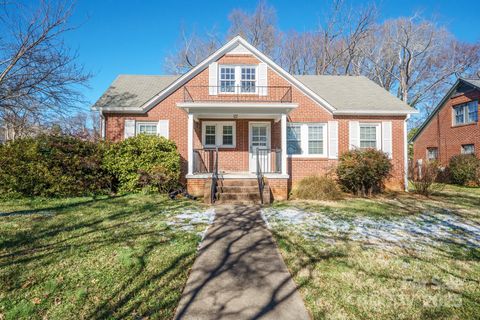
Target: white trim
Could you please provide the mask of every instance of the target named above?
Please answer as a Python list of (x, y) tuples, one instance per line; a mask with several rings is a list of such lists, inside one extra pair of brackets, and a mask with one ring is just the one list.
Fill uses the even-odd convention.
[(287, 115), (282, 113), (281, 118), (281, 162), (281, 172), (283, 175), (287, 175), (287, 123)]
[[(258, 95), (258, 65), (246, 64), (219, 64), (218, 67), (217, 84), (218, 88), (217, 93), (220, 95), (235, 95), (239, 94), (244, 95)], [(242, 73), (241, 75), (242, 68), (249, 68), (255, 70), (255, 92), (241, 92), (241, 86), (242, 78), (241, 80)], [(221, 92), (221, 68), (234, 68), (234, 92)], [(245, 81), (251, 81), (250, 79)], [(226, 79), (222, 81), (227, 81)]]
[[(249, 159), (248, 157), (249, 165), (249, 172), (256, 172), (255, 168), (252, 168), (251, 162), (252, 152), (251, 146), (252, 132), (252, 126), (255, 125), (264, 125), (266, 126), (267, 142), (266, 148), (270, 149), (271, 145), (271, 122), (267, 121), (249, 121), (248, 124), (248, 149)], [(268, 159), (268, 164), (270, 164), (270, 159)]]
[(388, 155), (389, 159), (393, 159), (393, 132), (392, 134), (393, 126), (392, 121), (382, 121), (381, 126), (382, 124), (382, 129), (381, 127), (382, 133), (382, 151)]
[[(321, 122), (288, 122), (288, 126), (300, 126), (300, 143), (302, 154), (288, 154), (287, 157), (292, 158), (313, 158), (326, 159), (328, 156), (328, 136), (327, 123)], [(323, 154), (309, 154), (309, 126), (322, 126), (322, 131), (323, 139), (322, 137), (323, 147)]]
[(329, 159), (338, 159), (338, 152), (339, 148), (338, 143), (338, 133), (339, 135), (338, 128), (338, 121), (328, 121), (328, 156)]
[(388, 115), (395, 116), (403, 116), (411, 114), (415, 114), (419, 113), (419, 111), (412, 108), (412, 111), (406, 111), (385, 110), (373, 111), (368, 109), (362, 110), (363, 109), (355, 110), (337, 110), (333, 111), (333, 114), (338, 115), (361, 115), (376, 116), (380, 115), (384, 116)]
[(140, 126), (155, 126), (155, 133), (153, 134), (148, 134), (151, 135), (158, 135), (158, 121), (136, 121), (135, 124), (135, 136), (139, 135), (140, 133)]
[(215, 61), (223, 55), (232, 49), (232, 47), (241, 44), (261, 61), (265, 62), (273, 70), (289, 82), (294, 85), (308, 96), (331, 112), (336, 110), (333, 106), (306, 86), (292, 75), (290, 74), (250, 44), (240, 36), (236, 36), (188, 72), (181, 76), (166, 88), (157, 94), (141, 106), (141, 109), (145, 112), (157, 105), (159, 101), (160, 101), (175, 91), (184, 84), (207, 67), (210, 63)]
[(124, 122), (124, 139), (131, 138), (129, 137), (134, 137), (136, 134), (136, 129), (135, 120), (127, 119), (125, 119)]
[(409, 163), (408, 158), (408, 143), (407, 139), (408, 135), (407, 130), (407, 122), (410, 116), (409, 115), (405, 118), (404, 123), (404, 170), (404, 187), (406, 192), (408, 192), (408, 167)]
[(199, 103), (191, 102), (182, 102), (175, 104), (181, 108), (200, 108), (204, 107), (219, 108), (233, 108), (252, 109), (256, 109), (260, 108), (271, 109), (279, 108), (292, 109), (298, 107), (298, 103), (262, 103), (248, 102), (244, 103), (226, 102), (217, 102), (214, 101), (210, 102), (197, 102)]
[[(202, 145), (205, 147), (210, 147), (229, 148), (236, 148), (236, 121), (202, 121)], [(208, 145), (205, 143), (206, 139), (206, 125), (212, 126), (211, 125), (215, 126), (216, 141), (216, 145)], [(232, 126), (232, 145), (223, 145), (223, 126)]]
[[(257, 178), (256, 174), (252, 173), (219, 173), (219, 177), (223, 179), (250, 179)], [(289, 179), (290, 176), (288, 174), (274, 173), (266, 173), (265, 172), (264, 177), (271, 179)], [(187, 174), (186, 177), (188, 179), (206, 179), (211, 178), (212, 174), (210, 173), (200, 173), (196, 174)]]
[(188, 156), (188, 173), (190, 176), (193, 172), (193, 137), (194, 127), (193, 129), (194, 123), (194, 118), (193, 114), (188, 114), (187, 135), (188, 144), (187, 142)]
[(381, 122), (359, 122), (358, 129), (358, 148), (361, 148), (361, 127), (364, 126), (374, 126), (376, 130), (376, 149), (381, 151), (383, 143), (382, 138), (382, 132)]

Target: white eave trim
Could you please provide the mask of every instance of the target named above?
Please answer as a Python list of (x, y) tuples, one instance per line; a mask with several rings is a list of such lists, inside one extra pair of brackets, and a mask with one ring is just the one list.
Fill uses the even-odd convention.
[(359, 115), (378, 116), (382, 116), (389, 115), (393, 116), (397, 115), (401, 116), (419, 113), (418, 110), (413, 109), (413, 110), (398, 111), (382, 110), (375, 111), (369, 110), (336, 110), (332, 113), (335, 115)]
[(136, 113), (140, 114), (144, 114), (145, 112), (145, 110), (137, 108), (115, 107), (98, 107), (93, 110), (99, 111), (103, 113), (131, 113), (136, 114)]
[(254, 103), (248, 102), (250, 103), (242, 103), (220, 102), (207, 102), (203, 103), (187, 102), (181, 102), (176, 105), (181, 108), (193, 108), (191, 109), (200, 108), (235, 108), (256, 109), (261, 108), (274, 109), (278, 108), (291, 109), (298, 107), (298, 103)]
[(223, 46), (204, 60), (191, 70), (180, 77), (166, 88), (153, 97), (141, 106), (141, 109), (145, 112), (154, 107), (159, 102), (176, 90), (197, 74), (204, 69), (212, 62), (222, 55), (226, 53), (235, 45), (241, 44), (255, 55), (262, 61), (266, 63), (275, 71), (289, 82), (297, 87), (311, 98), (329, 111), (333, 112), (335, 108), (325, 100), (303, 84), (303, 83), (287, 72), (241, 37), (240, 36), (236, 36)]

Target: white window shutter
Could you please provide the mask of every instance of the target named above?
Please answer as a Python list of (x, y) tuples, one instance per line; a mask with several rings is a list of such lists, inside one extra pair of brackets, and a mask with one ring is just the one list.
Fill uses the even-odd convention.
[(157, 127), (157, 134), (168, 139), (169, 137), (169, 121), (167, 120), (159, 120)]
[(216, 62), (212, 62), (209, 66), (208, 71), (209, 69), (209, 95), (217, 95), (217, 89), (219, 85), (218, 80), (218, 63)]
[(333, 159), (337, 159), (338, 157), (338, 121), (328, 121), (328, 158)]
[(360, 129), (359, 122), (357, 121), (349, 121), (349, 148), (350, 150), (361, 147), (360, 146)]
[(263, 63), (259, 63), (258, 68), (258, 78), (257, 83), (259, 91), (259, 95), (262, 96), (267, 96), (268, 94), (268, 89), (267, 68), (267, 64), (262, 62)]
[(136, 136), (135, 135), (135, 120), (128, 120), (126, 119), (124, 123), (124, 137), (125, 139)]
[(382, 122), (382, 151), (386, 153), (391, 160), (392, 158), (392, 122), (390, 121), (384, 121), (386, 122)]

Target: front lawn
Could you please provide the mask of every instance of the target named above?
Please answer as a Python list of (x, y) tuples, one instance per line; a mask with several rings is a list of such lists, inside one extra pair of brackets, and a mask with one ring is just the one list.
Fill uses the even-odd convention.
[(63, 319), (145, 318), (168, 319), (172, 318), (190, 269), (195, 257), (198, 244), (213, 212), (192, 202), (176, 200), (172, 201), (160, 195), (127, 195), (118, 197), (78, 198), (52, 200), (40, 199), (3, 201), (0, 205), (0, 319)]
[(480, 190), (451, 186), (447, 186), (444, 190), (427, 199), (413, 194), (390, 194), (372, 199), (349, 198), (338, 202), (293, 201), (277, 203), (273, 207), (263, 209), (263, 213), (276, 239), (282, 254), (303, 296), (307, 306), (315, 319), (480, 319)]

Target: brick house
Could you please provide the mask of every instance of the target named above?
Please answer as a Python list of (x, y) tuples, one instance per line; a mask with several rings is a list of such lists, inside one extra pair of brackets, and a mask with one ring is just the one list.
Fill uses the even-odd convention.
[(427, 160), (435, 160), (446, 166), (452, 156), (460, 154), (466, 154), (471, 153), (480, 156), (480, 130), (478, 122), (478, 103), (480, 96), (480, 80), (476, 80), (458, 79), (412, 138), (414, 154), (414, 162), (417, 163)]
[(116, 141), (142, 133), (162, 135), (176, 142), (182, 161), (182, 177), (190, 193), (208, 195), (212, 181), (218, 186), (232, 186), (228, 179), (252, 181), (251, 192), (258, 192), (257, 181), (265, 181), (265, 195), (274, 199), (285, 199), (294, 184), (303, 177), (315, 174), (324, 174), (335, 167), (339, 154), (353, 148), (376, 148), (387, 153), (393, 161), (393, 172), (387, 186), (393, 189), (406, 189), (407, 153), (406, 122), (413, 109), (365, 77), (341, 76), (292, 76), (238, 35), (183, 76), (153, 76), (119, 75), (93, 108), (101, 113), (104, 139)]

